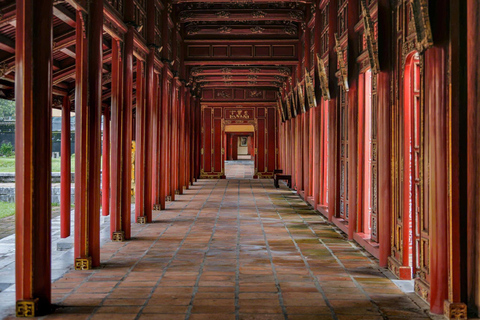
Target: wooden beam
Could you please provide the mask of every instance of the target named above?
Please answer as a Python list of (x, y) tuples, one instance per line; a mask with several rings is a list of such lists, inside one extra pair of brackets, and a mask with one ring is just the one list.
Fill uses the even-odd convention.
[(2, 34), (0, 34), (0, 50), (1, 50), (14, 54), (15, 52), (15, 41), (12, 39)]
[(229, 21), (279, 21), (304, 22), (304, 14), (302, 10), (280, 9), (267, 9), (263, 10), (259, 9), (240, 9), (227, 10), (218, 9), (214, 10), (185, 10), (180, 12), (179, 16), (180, 22), (206, 22)]
[(54, 6), (53, 11), (54, 15), (65, 23), (74, 28), (76, 27), (76, 22), (75, 15), (68, 10), (63, 4), (59, 4)]

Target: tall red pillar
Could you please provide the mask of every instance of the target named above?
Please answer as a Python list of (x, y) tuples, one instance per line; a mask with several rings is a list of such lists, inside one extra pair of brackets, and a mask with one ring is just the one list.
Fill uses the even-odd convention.
[[(77, 11), (77, 21), (83, 21), (77, 24), (77, 39), (76, 108), (76, 153), (77, 157), (76, 168), (76, 178), (75, 243), (75, 269), (80, 270), (87, 270), (100, 265), (100, 167), (101, 145), (101, 113), (103, 54), (103, 2), (89, 2), (88, 7), (88, 14), (87, 25), (84, 29), (81, 23), (85, 23), (81, 13)], [(88, 30), (84, 39), (84, 30)]]
[(111, 121), (112, 125), (111, 130), (111, 191), (110, 208), (111, 212), (110, 217), (110, 235), (113, 240), (120, 241), (124, 238), (121, 224), (122, 218), (122, 173), (126, 164), (122, 160), (123, 156), (122, 151), (123, 117), (124, 116), (122, 98), (122, 64), (120, 52), (119, 40), (112, 39), (112, 64), (111, 71), (112, 75), (111, 90), (112, 94), (111, 101)]
[(191, 151), (192, 153), (191, 144), (191, 113), (190, 115), (191, 110), (190, 108), (191, 98), (190, 91), (188, 87), (186, 87), (185, 92), (185, 131), (185, 162), (186, 160), (185, 169), (185, 188), (189, 190), (191, 179)]
[[(121, 238), (122, 231), (125, 240), (131, 239), (131, 169), (132, 165), (131, 163), (132, 157), (131, 153), (132, 141), (132, 117), (133, 89), (133, 63), (134, 33), (133, 26), (129, 26), (127, 33), (125, 36), (123, 68), (123, 87), (122, 136), (122, 159), (121, 194), (121, 230), (118, 236), (119, 240), (123, 240)], [(133, 15), (133, 3), (126, 1), (126, 12), (131, 9)], [(133, 20), (132, 16), (129, 20)]]
[(61, 231), (60, 229), (61, 239), (70, 236), (70, 228), (71, 220), (70, 216), (71, 208), (71, 145), (70, 132), (71, 134), (70, 125), (70, 100), (68, 96), (63, 97), (62, 112), (61, 144), (61, 190), (60, 211)]
[(177, 126), (178, 100), (178, 92), (179, 88), (177, 83), (178, 79), (177, 77), (172, 79), (172, 86), (170, 98), (171, 98), (170, 105), (170, 109), (169, 116), (170, 114), (169, 132), (169, 153), (170, 151), (169, 159), (170, 163), (169, 164), (170, 172), (169, 176), (170, 198), (171, 201), (175, 201), (175, 197), (178, 192), (177, 188), (178, 172), (177, 174), (178, 166), (178, 158), (177, 160), (178, 152), (177, 130)]
[(161, 126), (161, 143), (160, 150), (161, 154), (160, 165), (160, 199), (159, 201), (160, 207), (163, 211), (166, 207), (167, 185), (167, 174), (169, 170), (167, 168), (169, 160), (168, 159), (168, 154), (167, 150), (168, 146), (168, 116), (169, 94), (168, 71), (168, 67), (166, 64), (163, 69), (162, 86), (161, 118), (162, 121)]
[(142, 223), (146, 223), (146, 218), (144, 214), (144, 200), (145, 196), (144, 192), (145, 174), (146, 173), (144, 160), (146, 151), (145, 138), (146, 133), (145, 128), (147, 120), (145, 116), (145, 108), (143, 96), (144, 89), (143, 82), (143, 62), (137, 59), (136, 68), (136, 123), (135, 128), (136, 132), (135, 137), (135, 216), (136, 222)]
[(390, 69), (391, 44), (391, 21), (390, 0), (379, 0), (378, 5), (379, 41), (382, 45), (379, 46), (379, 58), (382, 69), (377, 78), (377, 94), (378, 100), (377, 119), (378, 167), (378, 228), (379, 250), (379, 263), (381, 267), (387, 267), (391, 249), (391, 148), (390, 81), (390, 74), (388, 70)]
[(186, 162), (185, 155), (186, 151), (185, 136), (185, 132), (186, 128), (185, 123), (185, 87), (182, 83), (179, 93), (179, 101), (178, 120), (179, 118), (178, 125), (178, 147), (177, 149), (179, 153), (178, 156), (178, 190), (179, 194), (183, 194), (183, 190), (185, 186), (185, 174)]
[(15, 249), (16, 283), (16, 315), (20, 317), (31, 317), (41, 315), (49, 310), (51, 298), (51, 134), (52, 80), (52, 34), (53, 0), (17, 0), (15, 97), (16, 101), (16, 207), (16, 245)]
[[(160, 152), (160, 141), (161, 119), (160, 114), (161, 100), (160, 75), (154, 73), (154, 93), (153, 104), (149, 107), (151, 107), (151, 116), (152, 120), (151, 126), (153, 134), (152, 135), (152, 148), (151, 146), (152, 154), (151, 161), (150, 165), (152, 174), (152, 182), (151, 189), (152, 196), (151, 201), (152, 207), (155, 211), (160, 209), (159, 201), (160, 199)], [(151, 94), (147, 92), (147, 98)], [(149, 85), (147, 80), (147, 90)]]
[(146, 97), (145, 116), (145, 145), (144, 166), (145, 174), (143, 183), (144, 185), (144, 215), (147, 223), (152, 222), (153, 196), (152, 186), (156, 173), (154, 176), (152, 165), (152, 158), (154, 158), (154, 154), (157, 150), (154, 145), (156, 134), (155, 120), (157, 115), (155, 110), (156, 106), (156, 82), (157, 76), (154, 69), (155, 59), (155, 4), (153, 0), (149, 0), (147, 3), (147, 42), (149, 45), (149, 52), (147, 56), (146, 67), (146, 84), (145, 93)]
[(110, 193), (110, 112), (109, 108), (105, 108), (103, 120), (103, 143), (102, 145), (103, 149), (102, 156), (103, 154), (102, 160), (103, 164), (102, 169), (102, 216), (108, 216), (110, 211), (109, 209)]

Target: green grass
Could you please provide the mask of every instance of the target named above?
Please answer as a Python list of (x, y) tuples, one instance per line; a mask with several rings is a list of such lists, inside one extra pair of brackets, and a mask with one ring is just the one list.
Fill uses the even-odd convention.
[[(11, 172), (15, 172), (15, 156), (11, 156), (13, 157), (0, 157), (0, 173)], [(61, 158), (54, 158), (56, 159), (52, 159), (52, 172), (60, 172), (61, 160)], [(72, 172), (74, 172), (75, 164), (75, 155), (72, 155), (71, 160), (71, 166)]]
[[(8, 202), (0, 202), (0, 219), (5, 218), (11, 216), (15, 214), (15, 204), (13, 201), (12, 203)], [(52, 207), (59, 207), (60, 204), (58, 203), (52, 203)], [(72, 209), (74, 206), (75, 205), (72, 205)]]
[(15, 214), (15, 203), (4, 202), (0, 202), (0, 219), (3, 218), (11, 216)]

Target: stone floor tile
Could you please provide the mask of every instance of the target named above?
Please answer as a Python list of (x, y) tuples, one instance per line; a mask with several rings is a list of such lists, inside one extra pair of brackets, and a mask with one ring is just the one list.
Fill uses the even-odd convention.
[[(273, 319), (307, 320), (314, 319), (419, 319), (428, 318), (427, 314), (383, 274), (373, 258), (362, 252), (309, 207), (293, 192), (283, 187), (275, 189), (271, 180), (250, 180), (247, 165), (234, 164), (235, 174), (243, 177), (223, 180), (200, 180), (182, 195), (177, 196), (178, 201), (167, 203), (168, 210), (154, 212), (154, 223), (145, 225), (132, 224), (132, 241), (116, 243), (105, 240), (102, 249), (102, 268), (84, 272), (65, 270), (53, 284), (53, 298), (59, 307), (47, 319), (180, 319), (184, 320)], [(5, 291), (0, 293), (1, 301), (12, 300), (12, 305), (0, 306), (0, 317), (6, 315), (1, 310), (12, 310), (14, 298)], [(71, 252), (64, 264), (69, 265), (73, 259)]]

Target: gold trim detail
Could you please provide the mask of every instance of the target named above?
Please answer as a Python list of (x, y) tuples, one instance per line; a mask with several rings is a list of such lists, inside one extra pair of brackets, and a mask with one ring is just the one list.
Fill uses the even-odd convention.
[(315, 91), (314, 87), (313, 82), (306, 68), (305, 70), (305, 89), (308, 102), (309, 106), (309, 108), (312, 108), (317, 107), (317, 104), (315, 96)]
[(447, 319), (467, 319), (467, 306), (463, 303), (454, 303), (447, 300), (445, 300), (444, 305), (444, 314)]
[(306, 112), (305, 103), (305, 99), (303, 91), (304, 89), (302, 84), (300, 84), (297, 80), (297, 92), (299, 103), (300, 111), (301, 113), (305, 113)]
[(318, 53), (316, 54), (317, 66), (317, 73), (319, 78), (319, 82), (321, 90), (321, 93), (324, 100), (329, 100), (331, 99), (329, 90), (328, 77), (325, 69), (324, 62), (322, 58), (321, 59)]
[(339, 64), (342, 83), (345, 91), (349, 92), (348, 75), (348, 71), (345, 62), (343, 49), (341, 47), (340, 40), (337, 33), (335, 33), (336, 50), (337, 54), (337, 59)]
[(141, 216), (137, 217), (137, 223), (142, 224), (146, 224), (147, 222), (147, 220), (145, 216)]
[(92, 269), (92, 261), (91, 257), (86, 257), (88, 258), (76, 258), (75, 261), (75, 270), (88, 270)]
[(35, 300), (20, 300), (16, 302), (16, 317), (33, 317), (37, 316), (38, 304), (38, 299), (33, 299)]
[(372, 70), (376, 75), (380, 71), (380, 67), (378, 55), (378, 48), (376, 39), (374, 33), (374, 28), (372, 20), (370, 14), (370, 10), (366, 4), (365, 0), (361, 0), (362, 19), (363, 21), (365, 32), (366, 41), (370, 64)]
[[(113, 232), (112, 237), (112, 241), (115, 242), (123, 242), (125, 239), (125, 235), (124, 231), (116, 231), (118, 232)], [(138, 217), (137, 222), (139, 223), (140, 218), (146, 218), (144, 217)]]
[(153, 210), (161, 210), (161, 205), (159, 204), (154, 204), (153, 206)]
[(180, 195), (180, 191), (179, 190), (175, 190), (175, 195)]

